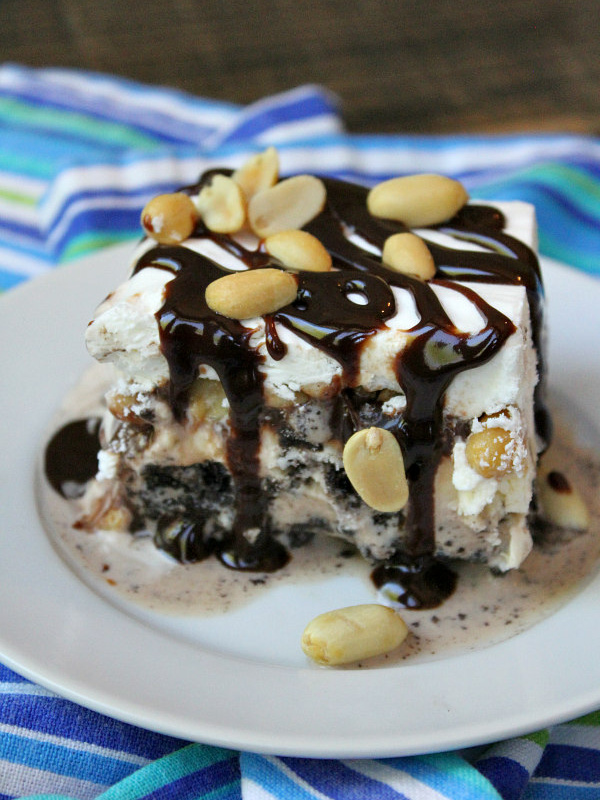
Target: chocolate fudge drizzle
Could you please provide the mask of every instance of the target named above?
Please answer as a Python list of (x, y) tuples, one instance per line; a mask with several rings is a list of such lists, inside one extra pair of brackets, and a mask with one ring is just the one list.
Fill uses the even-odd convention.
[[(453, 281), (524, 284), (530, 302), (533, 337), (539, 354), (542, 350), (541, 325), (543, 298), (539, 268), (533, 251), (504, 232), (504, 216), (496, 209), (471, 204), (438, 229), (458, 240), (478, 243), (487, 249), (483, 251), (449, 248), (427, 242), (437, 269), (432, 282), (463, 294), (478, 308), (485, 325), (474, 335), (456, 329), (428, 282), (387, 269), (376, 255), (347, 238), (353, 233), (380, 250), (388, 236), (408, 229), (398, 222), (372, 217), (367, 210), (367, 188), (332, 179), (323, 179), (328, 193), (325, 209), (304, 228), (316, 236), (331, 254), (334, 272), (297, 272), (298, 292), (294, 302), (265, 318), (267, 351), (272, 359), (285, 359), (286, 347), (277, 333), (280, 324), (335, 359), (342, 367), (341, 389), (357, 387), (362, 347), (397, 311), (392, 286), (410, 291), (421, 320), (408, 332), (411, 340), (395, 361), (396, 377), (406, 396), (406, 411), (385, 425), (394, 433), (402, 449), (410, 493), (403, 520), (408, 533), (403, 562), (382, 564), (372, 573), (375, 583), (401, 582), (407, 607), (436, 605), (453, 590), (452, 574), (433, 560), (435, 548), (433, 497), (435, 474), (443, 449), (442, 422), (444, 393), (456, 375), (492, 359), (515, 329), (511, 320), (485, 302), (477, 293)], [(235, 522), (220, 555), (225, 564), (239, 569), (274, 570), (288, 559), (284, 548), (268, 533), (264, 495), (258, 473), (263, 384), (260, 366), (265, 358), (251, 345), (252, 329), (209, 310), (204, 298), (206, 285), (230, 271), (187, 246), (156, 245), (139, 259), (135, 271), (151, 266), (169, 270), (176, 276), (166, 286), (165, 302), (157, 314), (162, 349), (170, 368), (170, 403), (177, 420), (185, 416), (190, 389), (202, 363), (217, 371), (230, 405), (231, 430), (226, 459), (236, 487)], [(237, 257), (250, 269), (284, 266), (260, 247), (250, 251), (228, 237), (211, 232), (199, 221), (193, 236), (212, 239)], [(538, 435), (547, 439), (549, 430), (541, 385), (536, 396)], [(217, 172), (230, 175), (230, 170), (212, 170), (186, 191), (194, 195)]]

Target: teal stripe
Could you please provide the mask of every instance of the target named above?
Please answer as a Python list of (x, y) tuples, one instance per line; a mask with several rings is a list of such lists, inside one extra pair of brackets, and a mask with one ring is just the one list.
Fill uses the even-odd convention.
[(502, 800), (500, 795), (488, 780), (456, 753), (440, 753), (426, 756), (379, 760), (380, 762), (399, 771), (407, 773), (430, 788), (453, 800)]
[(46, 134), (62, 134), (83, 139), (91, 143), (109, 141), (112, 145), (127, 148), (132, 147), (153, 149), (157, 141), (154, 137), (136, 130), (134, 126), (107, 120), (81, 112), (62, 109), (49, 108), (15, 99), (0, 97), (0, 121), (4, 120), (13, 127), (17, 126), (42, 131)]
[(223, 748), (198, 744), (191, 744), (159, 759), (134, 773), (128, 778), (113, 786), (101, 795), (101, 800), (140, 800), (179, 779), (208, 767), (219, 762), (228, 760), (237, 754)]
[(597, 180), (588, 174), (583, 167), (557, 162), (546, 162), (512, 172), (509, 179), (489, 182), (484, 189), (487, 198), (492, 197), (494, 191), (502, 190), (513, 185), (536, 183), (540, 183), (542, 194), (544, 185), (563, 195), (576, 206), (592, 216), (598, 217), (600, 208), (600, 185)]
[[(11, 125), (9, 129), (0, 127), (2, 151), (8, 154), (26, 154), (30, 156), (58, 159), (60, 167), (84, 158), (90, 160), (94, 157), (94, 165), (99, 166), (109, 160), (118, 164), (118, 156), (128, 149), (113, 141), (108, 137), (91, 141), (87, 139), (70, 136), (68, 131), (58, 129), (48, 132), (34, 128), (21, 128)], [(136, 148), (141, 152), (151, 152), (158, 146), (154, 144), (153, 148)]]
[[(491, 184), (477, 191), (478, 196), (491, 200), (522, 199), (535, 205), (539, 226), (540, 253), (592, 273), (600, 273), (600, 185), (582, 171), (553, 165), (546, 165), (524, 171), (520, 176)], [(576, 180), (576, 188), (571, 187), (567, 176), (572, 174)]]
[(242, 753), (240, 759), (243, 779), (248, 778), (253, 781), (259, 786), (277, 798), (289, 798), (295, 800), (315, 800), (314, 793), (306, 789), (286, 773), (281, 770), (276, 759), (274, 764), (273, 760), (259, 755)]
[(592, 275), (600, 275), (600, 247), (593, 252), (581, 251), (571, 243), (565, 243), (559, 236), (555, 236), (545, 231), (540, 231), (539, 237), (540, 241), (540, 253), (568, 265), (576, 267)]

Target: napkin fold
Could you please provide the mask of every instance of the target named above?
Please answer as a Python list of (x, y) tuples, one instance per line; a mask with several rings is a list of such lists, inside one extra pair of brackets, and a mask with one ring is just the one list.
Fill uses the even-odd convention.
[[(0, 290), (6, 290), (45, 271), (104, 246), (139, 237), (139, 211), (151, 196), (190, 182), (211, 163), (238, 165), (252, 153), (274, 144), (279, 150), (283, 173), (321, 172), (370, 185), (394, 175), (423, 171), (445, 173), (463, 181), (474, 198), (525, 199), (537, 205), (541, 253), (591, 273), (600, 272), (600, 141), (594, 137), (552, 134), (458, 136), (352, 135), (345, 131), (337, 98), (320, 86), (302, 86), (244, 107), (96, 74), (63, 69), (32, 69), (8, 63), (0, 68)], [(600, 797), (600, 714), (595, 713), (563, 725), (474, 750), (414, 757), (362, 760), (307, 759), (240, 753), (202, 744), (192, 744), (116, 721), (74, 704), (0, 666), (0, 800), (26, 797), (131, 800), (150, 798), (249, 800), (312, 798), (441, 800), (448, 798), (523, 800)]]

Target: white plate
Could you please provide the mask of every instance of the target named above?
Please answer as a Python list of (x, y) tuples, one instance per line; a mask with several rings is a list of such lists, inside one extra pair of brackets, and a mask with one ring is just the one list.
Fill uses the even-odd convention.
[[(128, 248), (118, 247), (88, 257), (7, 293), (0, 301), (2, 416), (0, 423), (2, 532), (0, 538), (0, 651), (3, 661), (24, 675), (85, 706), (138, 725), (188, 739), (262, 752), (325, 757), (377, 757), (429, 752), (474, 745), (530, 731), (600, 707), (600, 641), (595, 634), (600, 606), (600, 577), (591, 581), (562, 609), (525, 632), (498, 645), (462, 655), (371, 670), (330, 671), (307, 665), (300, 652), (297, 659), (277, 656), (262, 627), (247, 620), (244, 638), (220, 642), (213, 630), (204, 645), (107, 601), (80, 581), (51, 547), (36, 511), (34, 466), (48, 423), (61, 400), (89, 362), (81, 336), (93, 308), (122, 274)], [(557, 264), (544, 263), (550, 304), (552, 383), (589, 417), (595, 429), (600, 431), (600, 369), (597, 346), (600, 282)], [(290, 604), (281, 603), (274, 613), (289, 621), (297, 651), (296, 625), (323, 607), (318, 588), (296, 594), (288, 587)], [(261, 613), (260, 603), (251, 613)]]

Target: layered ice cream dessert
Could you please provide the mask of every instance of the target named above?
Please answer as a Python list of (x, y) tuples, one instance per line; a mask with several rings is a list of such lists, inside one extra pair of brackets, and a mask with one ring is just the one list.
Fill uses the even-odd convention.
[(99, 438), (98, 472), (86, 491), (80, 527), (152, 536), (157, 547), (184, 563), (216, 556), (229, 568), (271, 572), (286, 563), (294, 549), (316, 535), (340, 537), (371, 563), (376, 584), (397, 586), (397, 598), (409, 606), (433, 605), (453, 589), (452, 559), (479, 561), (500, 572), (520, 566), (533, 545), (528, 523), (538, 456), (545, 446), (549, 428), (543, 401), (543, 294), (536, 252), (536, 227), (533, 207), (521, 202), (472, 203), (460, 183), (438, 175), (412, 175), (383, 182), (371, 189), (314, 174), (280, 178), (277, 152), (270, 148), (236, 169), (211, 169), (194, 185), (150, 201), (141, 217), (146, 236), (136, 249), (128, 276), (100, 305), (85, 334), (88, 351), (112, 373)]

